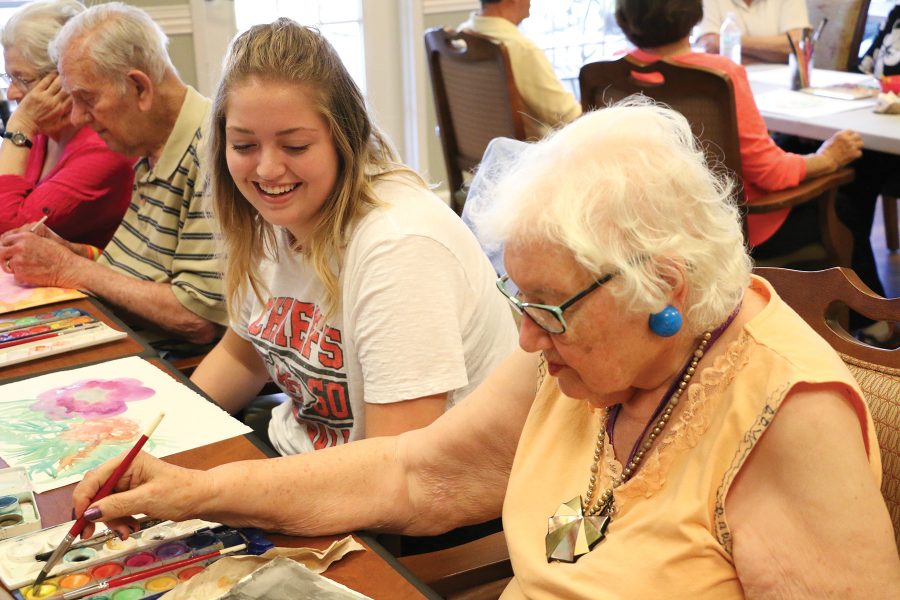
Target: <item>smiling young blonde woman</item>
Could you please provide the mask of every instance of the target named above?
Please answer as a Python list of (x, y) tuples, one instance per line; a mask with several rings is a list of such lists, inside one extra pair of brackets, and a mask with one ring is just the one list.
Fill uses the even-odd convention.
[(271, 24), (254, 27), (234, 40), (214, 102), (210, 153), (213, 195), (227, 250), (226, 286), (232, 327), (195, 373), (192, 380), (232, 413), (244, 407), (270, 377), (291, 399), (274, 409), (268, 432), (272, 445), (283, 454), (295, 454), (338, 445), (361, 438), (394, 434), (427, 425), (474, 388), (515, 347), (515, 330), (510, 313), (494, 289), (493, 270), (469, 230), (426, 186), (419, 176), (396, 161), (388, 143), (369, 119), (363, 97), (329, 43), (316, 31), (283, 18)]

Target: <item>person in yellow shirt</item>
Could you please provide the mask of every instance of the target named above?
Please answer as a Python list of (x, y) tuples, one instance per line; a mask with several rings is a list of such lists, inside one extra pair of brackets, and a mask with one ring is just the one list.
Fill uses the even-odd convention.
[(482, 0), (480, 12), (473, 12), (468, 20), (459, 25), (458, 29), (470, 31), (489, 37), (504, 44), (507, 49), (514, 80), (527, 111), (525, 118), (526, 135), (530, 138), (538, 139), (557, 126), (570, 122), (581, 114), (581, 106), (572, 93), (568, 92), (556, 75), (544, 51), (518, 30), (518, 25), (530, 14), (530, 0)]

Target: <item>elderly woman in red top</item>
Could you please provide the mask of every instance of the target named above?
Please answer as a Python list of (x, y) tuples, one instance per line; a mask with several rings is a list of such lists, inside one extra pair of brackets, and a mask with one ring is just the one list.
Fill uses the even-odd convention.
[[(3, 76), (9, 82), (8, 98), (19, 105), (8, 121), (0, 151), (0, 233), (37, 221), (47, 215), (46, 225), (66, 241), (103, 248), (112, 236), (129, 205), (133, 173), (129, 159), (111, 151), (97, 134), (88, 127), (77, 128), (69, 122), (70, 99), (62, 89), (58, 76), (48, 54), (48, 44), (67, 20), (85, 9), (76, 0), (51, 0), (27, 5), (12, 17), (0, 35), (7, 73)], [(90, 256), (96, 252), (84, 246), (81, 253)]]

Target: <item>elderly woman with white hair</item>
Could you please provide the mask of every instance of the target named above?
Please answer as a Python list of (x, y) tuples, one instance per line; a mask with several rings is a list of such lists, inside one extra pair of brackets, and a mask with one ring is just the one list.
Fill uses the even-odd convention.
[(133, 175), (129, 159), (108, 149), (97, 133), (87, 127), (74, 126), (70, 121), (71, 97), (62, 89), (59, 76), (48, 52), (48, 45), (68, 20), (86, 9), (77, 0), (49, 0), (30, 3), (12, 15), (0, 34), (7, 73), (3, 75), (9, 85), (7, 97), (19, 104), (9, 119), (0, 149), (0, 233), (32, 224), (46, 217), (46, 226), (72, 244), (70, 249), (84, 256), (95, 257), (111, 238), (129, 205)]
[(872, 421), (857, 384), (834, 351), (782, 302), (766, 282), (751, 275), (736, 207), (730, 201), (730, 185), (711, 174), (684, 118), (668, 109), (636, 102), (590, 113), (519, 155), (496, 187), (496, 204), (478, 219), (483, 233), (505, 241), (506, 272), (498, 287), (521, 314), (520, 351), (510, 357), (480, 388), (430, 426), (392, 438), (371, 439), (311, 455), (223, 465), (205, 472), (186, 470), (141, 454), (114, 494), (93, 504), (90, 499), (117, 463), (112, 461), (87, 476), (74, 493), (75, 512), (122, 529), (134, 513), (177, 519), (193, 516), (297, 534), (323, 534), (364, 528), (428, 534), (502, 515), (515, 576), (502, 598), (650, 598), (887, 597), (900, 588), (900, 567), (886, 507), (879, 492), (880, 460)]

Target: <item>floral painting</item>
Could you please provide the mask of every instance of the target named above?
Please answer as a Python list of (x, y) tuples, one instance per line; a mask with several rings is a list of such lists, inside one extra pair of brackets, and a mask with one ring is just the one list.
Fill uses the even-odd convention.
[(143, 449), (159, 457), (246, 433), (250, 429), (207, 400), (143, 359), (132, 357), (86, 367), (45, 375), (0, 386), (0, 456), (11, 466), (24, 466), (39, 492), (80, 480), (86, 471), (129, 450), (153, 417), (163, 411), (167, 415)]
[(33, 287), (16, 284), (14, 275), (0, 271), (0, 314), (22, 309), (49, 304), (71, 299), (82, 298), (86, 295), (77, 290), (64, 288), (50, 287)]

